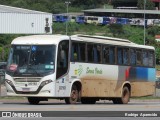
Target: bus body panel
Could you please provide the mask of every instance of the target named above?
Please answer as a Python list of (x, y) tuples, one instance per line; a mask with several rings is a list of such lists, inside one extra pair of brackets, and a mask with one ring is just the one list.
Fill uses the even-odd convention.
[(70, 95), (71, 87), (71, 83), (68, 75), (66, 75), (56, 80), (56, 94), (55, 92), (56, 95), (52, 97), (69, 97)]
[(132, 81), (131, 84), (131, 97), (135, 97), (148, 96), (154, 95), (155, 91), (154, 85), (155, 87), (155, 82), (140, 81)]
[[(118, 67), (113, 65), (109, 65), (95, 64), (79, 63), (75, 63), (74, 67), (71, 63), (71, 67), (70, 73), (71, 77), (76, 77), (80, 79), (82, 84), (82, 90), (81, 97), (120, 97), (121, 95), (121, 86), (123, 83), (122, 79), (117, 82), (118, 78)], [(110, 71), (114, 71), (115, 72), (110, 72)]]
[(153, 68), (135, 67), (131, 68), (130, 66), (125, 66), (109, 65), (97, 64), (77, 63), (75, 61), (75, 64), (70, 64), (70, 77), (76, 78), (81, 80), (82, 86), (82, 97), (121, 97), (121, 94), (123, 86), (127, 82), (131, 84), (131, 97), (140, 96), (153, 95), (154, 93), (154, 83), (155, 77), (152, 75), (155, 74), (155, 69)]

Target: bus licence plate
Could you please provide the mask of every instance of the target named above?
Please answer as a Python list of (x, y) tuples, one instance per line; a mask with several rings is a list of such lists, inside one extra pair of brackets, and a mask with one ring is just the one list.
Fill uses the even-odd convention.
[(27, 92), (31, 91), (30, 90), (30, 88), (22, 88), (22, 91)]

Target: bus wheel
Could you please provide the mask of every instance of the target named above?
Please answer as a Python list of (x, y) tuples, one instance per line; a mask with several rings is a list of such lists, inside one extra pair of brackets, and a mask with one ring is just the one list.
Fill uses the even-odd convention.
[(35, 105), (39, 104), (40, 100), (38, 98), (34, 97), (28, 97), (28, 101), (30, 104), (34, 104)]
[(95, 104), (96, 102), (96, 100), (92, 98), (81, 98), (81, 103), (84, 104)]
[(123, 89), (122, 93), (122, 97), (120, 98), (115, 98), (112, 100), (114, 104), (127, 104), (129, 102), (130, 96), (130, 92), (128, 88), (128, 87), (125, 86)]
[(124, 86), (126, 87), (123, 87), (122, 96), (120, 102), (123, 104), (127, 104), (129, 102), (130, 98), (130, 92), (128, 88), (129, 87)]
[(78, 101), (79, 97), (79, 93), (76, 85), (73, 85), (71, 91), (70, 97), (66, 98), (65, 100), (66, 104), (74, 104)]

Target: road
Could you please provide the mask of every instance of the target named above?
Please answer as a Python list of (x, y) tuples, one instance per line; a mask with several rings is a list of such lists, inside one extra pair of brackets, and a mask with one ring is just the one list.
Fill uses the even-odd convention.
[(19, 101), (21, 102), (15, 101), (13, 103), (11, 99), (10, 101), (6, 102), (0, 102), (0, 111), (160, 111), (160, 101), (150, 101), (146, 102), (140, 101), (132, 101), (128, 104), (124, 105), (116, 105), (109, 101), (102, 101), (95, 103), (97, 104), (90, 105), (86, 105), (78, 103), (74, 105), (67, 105), (63, 102), (65, 101), (52, 100), (47, 103), (48, 102), (42, 102), (38, 105), (32, 105), (28, 104), (27, 100)]
[[(26, 111), (30, 112), (30, 111), (34, 112), (38, 112), (45, 111), (45, 113), (47, 113), (51, 112), (51, 117), (44, 118), (43, 114), (42, 115), (43, 118), (25, 118), (25, 120), (73, 120), (86, 120), (84, 119), (91, 120), (137, 120), (135, 119), (149, 120), (152, 118), (150, 117), (145, 118), (141, 117), (136, 118), (132, 116), (133, 117), (121, 117), (119, 116), (124, 116), (125, 112), (119, 113), (121, 111), (129, 111), (133, 113), (136, 113), (136, 111), (140, 111), (140, 112), (144, 113), (144, 111), (149, 111), (147, 112), (151, 113), (154, 111), (159, 111), (158, 114), (159, 117), (160, 115), (160, 100), (157, 99), (153, 100), (139, 100), (131, 99), (131, 103), (130, 101), (129, 104), (123, 105), (116, 105), (114, 104), (110, 101), (105, 100), (97, 102), (96, 104), (90, 105), (86, 105), (78, 103), (79, 104), (71, 105), (66, 105), (64, 101), (54, 100), (50, 100), (47, 102), (40, 102), (40, 104), (38, 105), (32, 105), (28, 104), (28, 102), (26, 98), (10, 98), (6, 99), (0, 99), (0, 117), (3, 111), (11, 112), (26, 112)], [(16, 118), (0, 118), (0, 120), (22, 120), (24, 119), (20, 118), (14, 117)], [(112, 117), (101, 117), (104, 115), (105, 115), (104, 112), (108, 112), (106, 114), (110, 116)], [(91, 114), (89, 111), (103, 111), (99, 113), (97, 112), (91, 112)], [(159, 120), (159, 118), (158, 117), (154, 117), (153, 120)], [(83, 111), (88, 111), (89, 113), (86, 113), (86, 112), (82, 114), (82, 110)], [(5, 92), (4, 94), (3, 90), (1, 96), (5, 96)], [(73, 115), (77, 116), (76, 115), (78, 114), (78, 117), (71, 117)], [(81, 112), (77, 113), (73, 112), (76, 111), (81, 111)], [(55, 113), (55, 111), (60, 111), (59, 113)], [(71, 116), (67, 116), (68, 113)], [(68, 111), (70, 112), (65, 112)], [(109, 112), (112, 111), (111, 113)], [(90, 117), (85, 117), (88, 116)], [(112, 116), (117, 116), (115, 117)]]
[[(160, 100), (151, 100), (147, 101), (137, 100), (130, 100), (132, 101), (128, 104), (124, 105), (116, 105), (109, 101), (100, 101), (95, 104), (91, 105), (86, 105), (78, 103), (79, 104), (71, 105), (67, 105), (63, 102), (65, 101), (51, 100), (47, 101), (49, 102), (42, 102), (38, 105), (32, 105), (28, 104), (27, 100), (25, 99), (21, 100), (1, 100), (0, 103), (0, 111), (4, 112), (5, 111), (23, 112), (27, 112), (25, 111), (32, 112), (41, 113), (41, 111), (44, 111), (46, 112), (42, 113), (42, 117), (46, 117), (43, 114), (47, 112), (49, 114), (57, 120), (82, 120), (87, 118), (87, 120), (107, 120), (105, 119), (117, 120), (121, 119), (122, 120), (131, 120), (135, 119), (135, 117), (136, 116), (128, 117), (122, 117), (120, 116), (125, 116), (124, 114), (127, 112), (128, 114), (133, 113), (137, 114), (137, 111), (140, 111), (140, 113), (146, 113), (143, 111), (146, 111), (151, 114), (151, 113), (155, 113), (152, 111), (159, 111), (158, 114), (159, 117), (160, 115)], [(32, 119), (37, 120), (44, 120), (41, 118), (28, 118), (28, 120)], [(101, 117), (99, 116), (104, 116), (104, 113), (109, 114), (107, 115), (112, 117)], [(53, 118), (49, 117), (44, 119), (48, 120), (53, 120)], [(0, 120), (9, 120), (9, 118), (0, 118)], [(12, 118), (12, 120), (22, 120), (19, 118)], [(145, 119), (141, 117), (141, 119), (148, 120), (150, 120), (150, 118), (145, 118)], [(156, 117), (155, 116), (154, 120), (158, 120), (160, 118)], [(126, 111), (121, 113), (120, 111)], [(58, 112), (58, 113), (55, 112), (59, 111)], [(78, 116), (78, 117), (76, 116), (77, 114)], [(138, 118), (136, 118), (136, 119), (140, 119)], [(98, 111), (100, 112), (95, 112)], [(73, 118), (72, 116), (73, 114)]]

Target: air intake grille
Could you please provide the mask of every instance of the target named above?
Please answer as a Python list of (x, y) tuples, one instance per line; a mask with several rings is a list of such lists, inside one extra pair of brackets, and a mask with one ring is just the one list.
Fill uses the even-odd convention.
[(42, 79), (40, 78), (35, 77), (33, 78), (24, 77), (26, 78), (22, 77), (24, 78), (14, 78), (14, 81), (17, 82), (38, 82)]

